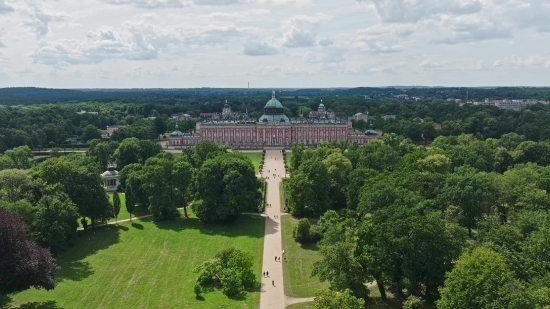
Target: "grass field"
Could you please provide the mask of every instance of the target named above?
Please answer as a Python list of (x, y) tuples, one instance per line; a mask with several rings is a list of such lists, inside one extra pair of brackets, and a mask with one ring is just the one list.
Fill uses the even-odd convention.
[(321, 283), (317, 277), (311, 277), (314, 262), (320, 259), (317, 246), (313, 244), (302, 246), (295, 242), (292, 236), (292, 231), (298, 220), (289, 215), (281, 216), (283, 249), (288, 262), (283, 263), (284, 280), (284, 290), (286, 295), (292, 297), (313, 297), (316, 291), (320, 289), (328, 289), (329, 285), (327, 282)]
[(213, 258), (216, 253), (222, 249), (232, 246), (250, 253), (254, 256), (254, 268), (260, 278), (265, 220), (261, 217), (244, 216), (236, 222), (226, 225), (203, 225), (193, 215), (192, 218), (160, 223), (154, 223), (147, 219), (99, 228), (94, 232), (90, 231), (77, 241), (75, 247), (62, 254), (57, 261), (60, 269), (56, 276), (57, 286), (53, 291), (31, 289), (11, 296), (13, 307), (58, 309), (83, 308), (193, 308), (201, 309), (222, 308), (258, 308), (260, 292), (248, 292), (237, 298), (230, 299), (217, 291), (202, 294), (203, 299), (196, 300), (193, 291), (196, 275), (192, 270), (206, 260)]
[(286, 307), (286, 309), (313, 309), (313, 302), (307, 302), (305, 303), (300, 303), (291, 305)]
[(257, 175), (259, 172), (259, 166), (262, 156), (262, 152), (242, 152), (243, 155), (251, 159), (254, 166), (255, 166), (255, 171)]

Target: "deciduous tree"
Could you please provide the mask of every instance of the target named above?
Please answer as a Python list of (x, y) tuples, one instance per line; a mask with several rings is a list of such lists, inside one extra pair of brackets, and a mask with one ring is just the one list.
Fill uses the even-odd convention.
[(233, 220), (244, 211), (254, 211), (258, 207), (261, 196), (259, 191), (260, 183), (256, 177), (254, 168), (249, 160), (245, 159), (242, 154), (234, 153), (228, 153), (214, 157), (204, 162), (197, 174), (198, 197), (202, 201), (193, 203), (193, 209), (201, 221), (206, 222), (220, 222)]
[(475, 249), (470, 253), (463, 254), (457, 261), (453, 270), (447, 274), (444, 286), (440, 290), (441, 298), (437, 303), (438, 308), (445, 309), (452, 309), (456, 308), (473, 309), (510, 308), (510, 289), (513, 284), (512, 276), (503, 259), (499, 254), (489, 249), (481, 247)]
[(67, 248), (72, 238), (76, 235), (76, 231), (78, 227), (77, 221), (79, 217), (78, 210), (76, 206), (64, 192), (58, 192), (53, 195), (46, 195), (41, 198), (37, 205), (37, 210), (32, 227), (34, 237), (43, 245), (49, 247), (53, 253), (58, 253)]
[(118, 220), (118, 216), (120, 212), (121, 208), (121, 201), (118, 193), (114, 191), (113, 196), (113, 213), (116, 219), (116, 223)]
[(28, 226), (16, 215), (10, 213), (3, 209), (0, 210), (0, 295), (8, 294), (24, 290), (32, 287), (50, 290), (55, 288), (55, 283), (54, 276), (57, 270), (54, 259), (49, 251), (41, 247), (35, 242), (29, 239), (28, 235), (29, 231)]

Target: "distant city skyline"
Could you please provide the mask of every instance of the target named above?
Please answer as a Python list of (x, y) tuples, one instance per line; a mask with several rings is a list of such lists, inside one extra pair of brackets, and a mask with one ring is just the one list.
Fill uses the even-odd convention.
[(406, 85), (461, 87), (550, 86), (550, 24), (546, 21), (550, 13), (550, 3), (546, 0), (347, 0), (339, 1), (317, 0), (63, 0), (0, 0), (0, 87), (37, 87), (79, 89), (102, 88), (248, 88), (292, 88), (411, 87)]

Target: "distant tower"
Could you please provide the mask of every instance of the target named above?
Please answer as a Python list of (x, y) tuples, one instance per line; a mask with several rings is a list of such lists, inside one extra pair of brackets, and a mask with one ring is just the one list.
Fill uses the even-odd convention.
[(226, 116), (226, 117), (230, 115), (231, 113), (231, 108), (228, 104), (226, 99), (225, 104), (222, 110), (222, 116)]
[(322, 102), (323, 102), (321, 98), (321, 102), (320, 104), (318, 108), (318, 113), (317, 113), (319, 118), (324, 118), (322, 119), (326, 118), (326, 110), (324, 104)]

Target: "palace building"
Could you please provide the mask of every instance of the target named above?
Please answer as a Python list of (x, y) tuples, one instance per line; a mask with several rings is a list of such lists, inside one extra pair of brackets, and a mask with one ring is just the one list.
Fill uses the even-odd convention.
[(201, 140), (210, 140), (218, 144), (241, 148), (261, 148), (265, 146), (274, 146), (289, 147), (296, 142), (301, 142), (308, 146), (313, 146), (322, 141), (328, 142), (342, 140), (364, 144), (379, 137), (374, 133), (353, 135), (348, 133), (348, 120), (334, 117), (332, 113), (326, 112), (322, 102), (314, 118), (306, 119), (302, 118), (290, 119), (283, 112), (283, 106), (275, 97), (274, 91), (272, 98), (264, 107), (264, 115), (257, 120), (242, 118), (238, 120), (231, 120), (231, 112), (229, 105), (225, 105), (221, 115), (227, 116), (214, 119), (206, 119), (199, 123), (200, 132), (194, 135), (181, 133), (178, 129), (171, 133), (169, 142), (170, 146), (190, 146), (195, 145)]

